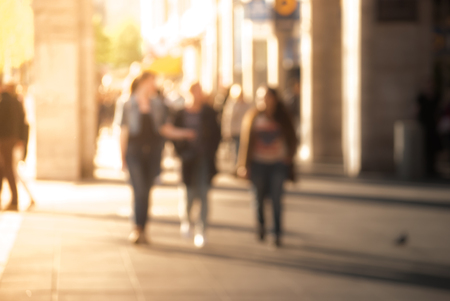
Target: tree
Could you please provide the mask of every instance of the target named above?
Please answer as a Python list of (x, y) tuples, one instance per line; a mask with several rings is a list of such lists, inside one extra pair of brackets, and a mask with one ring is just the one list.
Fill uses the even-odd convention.
[(95, 60), (97, 64), (108, 64), (112, 63), (112, 42), (110, 37), (106, 34), (100, 18), (94, 18), (93, 21), (94, 32), (95, 46)]
[(136, 24), (136, 23), (130, 20), (124, 20), (116, 32), (114, 41), (113, 56), (113, 61), (116, 67), (126, 66), (130, 65), (133, 61), (140, 61), (142, 58), (142, 53), (141, 46), (142, 40), (139, 27)]
[(1, 22), (0, 29), (0, 73), (6, 65), (9, 68), (17, 68), (23, 63), (32, 59), (34, 51), (34, 37), (33, 14), (31, 6), (31, 0), (0, 0), (0, 18)]

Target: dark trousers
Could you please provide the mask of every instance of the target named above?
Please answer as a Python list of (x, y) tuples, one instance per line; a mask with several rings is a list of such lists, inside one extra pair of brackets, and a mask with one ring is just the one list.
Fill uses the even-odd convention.
[(232, 138), (234, 142), (235, 146), (235, 151), (236, 161), (239, 153), (240, 143), (240, 136), (233, 136)]
[(283, 193), (283, 186), (284, 182), (287, 178), (287, 174), (288, 168), (286, 164), (282, 163), (266, 164), (262, 163), (252, 162), (251, 166), (250, 175), (254, 191), (257, 214), (257, 218), (260, 226), (265, 226), (264, 205), (264, 200), (268, 195), (272, 202), (272, 206), (274, 225), (274, 232), (276, 235), (280, 235), (282, 231), (281, 226), (281, 215), (282, 207), (281, 200)]
[(5, 177), (8, 181), (10, 188), (12, 197), (11, 202), (13, 204), (17, 204), (18, 200), (18, 194), (15, 175), (13, 164), (13, 150), (17, 140), (16, 138), (0, 138), (0, 192), (1, 194), (3, 178)]
[(134, 219), (136, 226), (143, 228), (145, 227), (147, 221), (149, 204), (150, 191), (153, 185), (155, 179), (159, 173), (161, 161), (160, 160), (160, 155), (150, 151), (146, 151), (140, 147), (133, 146), (129, 146), (127, 152), (126, 157), (133, 193), (134, 202), (133, 206), (134, 210)]
[[(201, 230), (205, 230), (207, 226), (208, 206), (208, 193), (210, 189), (209, 168), (208, 160), (205, 158), (199, 157), (190, 162), (192, 167), (191, 169), (190, 180), (186, 183), (187, 195), (187, 199), (185, 211), (185, 217), (186, 221), (192, 222), (191, 217), (191, 211), (195, 198), (198, 198), (201, 203), (200, 220), (197, 224)], [(187, 162), (182, 163), (186, 164)]]

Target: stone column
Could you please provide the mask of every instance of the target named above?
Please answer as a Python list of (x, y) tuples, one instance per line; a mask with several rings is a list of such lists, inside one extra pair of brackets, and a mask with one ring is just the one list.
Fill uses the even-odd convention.
[(79, 88), (80, 94), (79, 103), (81, 115), (80, 114), (81, 137), (80, 145), (81, 175), (84, 178), (89, 178), (93, 176), (94, 168), (93, 160), (95, 156), (96, 148), (97, 126), (97, 104), (95, 98), (97, 82), (95, 78), (94, 43), (92, 20), (93, 11), (92, 0), (78, 0), (77, 2), (80, 8), (79, 22), (79, 50), (80, 68), (79, 72), (80, 84)]
[(34, 93), (36, 113), (36, 177), (42, 179), (75, 180), (85, 176), (92, 176), (95, 142), (96, 119), (93, 79), (94, 70), (93, 57), (93, 44), (91, 28), (91, 19), (92, 13), (90, 0), (34, 0), (33, 5), (35, 21)]
[(412, 113), (414, 109), (415, 99), (424, 81), (431, 76), (432, 64), (432, 0), (418, 0), (417, 16), (416, 20), (407, 20), (379, 21), (377, 14), (377, 0), (363, 0), (361, 10), (361, 171), (394, 172), (394, 125), (396, 121), (415, 117)]
[(341, 91), (342, 79), (341, 74), (342, 70), (341, 59), (341, 26), (340, 1), (318, 0), (311, 1), (312, 7), (312, 26), (311, 30), (312, 46), (312, 159), (314, 163), (342, 163), (342, 95)]

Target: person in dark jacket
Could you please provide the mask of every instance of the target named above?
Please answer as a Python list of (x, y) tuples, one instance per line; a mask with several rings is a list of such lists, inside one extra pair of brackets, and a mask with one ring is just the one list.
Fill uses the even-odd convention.
[(174, 143), (177, 152), (182, 161), (182, 177), (187, 190), (187, 200), (184, 214), (181, 225), (181, 231), (184, 236), (188, 236), (191, 232), (191, 209), (195, 198), (199, 198), (201, 202), (201, 208), (200, 219), (196, 224), (194, 242), (197, 247), (202, 247), (205, 242), (205, 231), (207, 226), (208, 204), (208, 193), (210, 189), (212, 179), (216, 172), (215, 159), (216, 153), (221, 137), (220, 128), (217, 121), (217, 115), (213, 108), (206, 104), (201, 85), (197, 83), (191, 86), (190, 91), (193, 101), (177, 114), (174, 119), (174, 127), (185, 128), (193, 130), (196, 134), (196, 138), (191, 141), (179, 141)]
[(11, 201), (6, 210), (18, 211), (18, 193), (17, 189), (15, 169), (13, 161), (13, 153), (15, 146), (25, 139), (24, 135), (26, 126), (23, 105), (18, 99), (15, 93), (15, 85), (11, 84), (0, 88), (0, 154), (0, 196), (1, 194), (3, 178), (5, 177), (8, 181), (11, 192)]
[(289, 178), (293, 179), (293, 159), (297, 149), (297, 139), (291, 118), (288, 112), (278, 96), (276, 90), (265, 87), (258, 88), (265, 97), (257, 100), (257, 108), (248, 112), (244, 118), (241, 136), (241, 147), (239, 151), (238, 166), (237, 172), (238, 176), (251, 179), (254, 190), (258, 224), (258, 237), (262, 242), (265, 238), (264, 198), (271, 196), (274, 222), (275, 246), (280, 247), (282, 233), (281, 222), (283, 187), (284, 182)]
[(424, 144), (425, 154), (425, 163), (427, 176), (432, 177), (437, 176), (436, 165), (436, 155), (439, 148), (439, 138), (437, 129), (439, 98), (433, 83), (430, 80), (425, 86), (422, 92), (418, 95), (417, 100), (418, 111), (417, 118), (423, 129), (425, 138)]
[(124, 105), (121, 126), (121, 139), (122, 161), (123, 169), (128, 168), (131, 183), (133, 190), (134, 202), (133, 206), (135, 227), (129, 237), (130, 241), (137, 244), (142, 244), (147, 243), (146, 232), (146, 228), (149, 205), (150, 190), (154, 183), (155, 178), (160, 174), (161, 155), (164, 145), (164, 138), (176, 140), (181, 139), (189, 140), (194, 138), (193, 131), (182, 129), (176, 129), (172, 125), (167, 123), (167, 110), (163, 103), (161, 96), (157, 93), (154, 74), (146, 72), (132, 82), (130, 99)]

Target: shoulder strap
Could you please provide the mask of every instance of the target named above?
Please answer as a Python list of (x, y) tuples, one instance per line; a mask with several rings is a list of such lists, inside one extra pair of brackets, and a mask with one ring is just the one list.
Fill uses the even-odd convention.
[(238, 156), (238, 160), (237, 167), (247, 167), (250, 153), (250, 149), (251, 133), (253, 123), (255, 119), (259, 112), (256, 108), (250, 110), (246, 113), (242, 122), (242, 125), (240, 139), (241, 142)]

